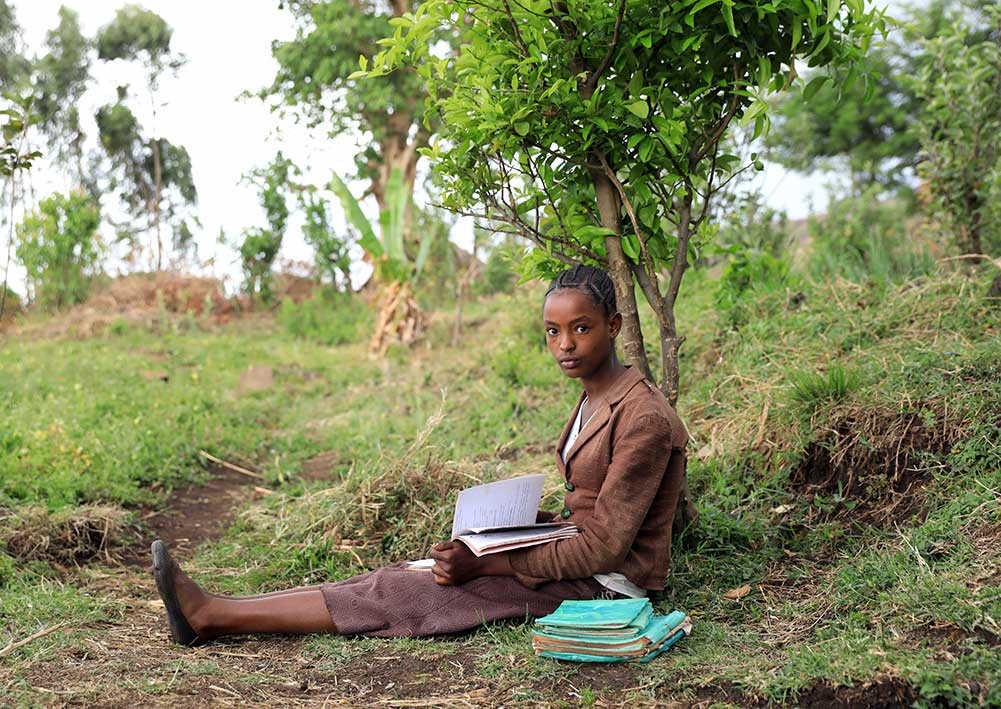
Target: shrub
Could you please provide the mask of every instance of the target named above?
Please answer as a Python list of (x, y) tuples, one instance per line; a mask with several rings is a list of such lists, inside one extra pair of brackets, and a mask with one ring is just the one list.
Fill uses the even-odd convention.
[[(735, 329), (746, 324), (755, 316), (771, 316), (776, 304), (784, 301), (784, 290), (794, 282), (788, 261), (784, 258), (761, 252), (741, 251), (726, 267), (720, 279), (715, 298), (715, 304), (722, 325), (729, 329)], [(782, 292), (783, 299), (766, 297)]]
[(370, 332), (373, 325), (373, 315), (370, 309), (360, 298), (345, 294), (328, 294), (313, 297), (297, 304), (290, 300), (283, 301), (279, 313), (279, 320), (287, 331), (294, 336), (331, 345), (335, 345), (359, 342)]
[(44, 307), (62, 307), (81, 302), (86, 298), (93, 276), (98, 272), (103, 250), (96, 230), (100, 222), (99, 206), (88, 196), (79, 191), (68, 195), (54, 194), (43, 200), (35, 211), (27, 216), (17, 228), (16, 255), (26, 270), (28, 283), (34, 294), (35, 301)]

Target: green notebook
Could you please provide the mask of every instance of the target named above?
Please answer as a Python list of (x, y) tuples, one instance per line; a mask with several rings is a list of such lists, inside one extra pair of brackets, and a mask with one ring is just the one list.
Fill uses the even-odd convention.
[(568, 627), (580, 630), (602, 631), (644, 627), (652, 614), (652, 606), (648, 598), (633, 599), (572, 601), (563, 601), (556, 611), (535, 621), (535, 625), (550, 628)]
[(675, 611), (665, 616), (655, 616), (642, 628), (636, 628), (634, 632), (625, 637), (607, 636), (582, 636), (576, 629), (566, 628), (544, 628), (533, 631), (533, 641), (538, 640), (540, 645), (546, 646), (565, 645), (576, 645), (584, 647), (594, 647), (596, 651), (605, 650), (609, 651), (638, 649), (658, 644), (684, 624), (687, 617), (682, 611)]
[(624, 599), (620, 600), (564, 601), (554, 613), (538, 619), (533, 634), (533, 647), (540, 656), (566, 660), (593, 662), (648, 661), (673, 645), (690, 632), (692, 623), (683, 612), (677, 610), (665, 616), (655, 616), (649, 599)]

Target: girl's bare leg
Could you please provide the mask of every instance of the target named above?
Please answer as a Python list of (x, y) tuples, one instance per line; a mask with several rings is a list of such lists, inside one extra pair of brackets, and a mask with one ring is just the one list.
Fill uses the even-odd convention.
[(304, 587), (251, 597), (227, 597), (206, 593), (182, 571), (173, 560), (168, 560), (174, 594), (184, 618), (201, 639), (213, 639), (224, 635), (252, 633), (285, 633), (296, 634), (337, 632), (319, 586)]

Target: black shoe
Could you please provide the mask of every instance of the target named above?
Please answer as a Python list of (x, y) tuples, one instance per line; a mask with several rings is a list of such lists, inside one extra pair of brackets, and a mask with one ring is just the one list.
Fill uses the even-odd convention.
[(171, 558), (164, 542), (158, 539), (153, 542), (151, 547), (154, 575), (158, 591), (166, 610), (171, 638), (178, 644), (186, 646), (197, 646), (205, 642), (191, 627), (183, 615), (178, 602), (174, 585), (174, 563)]

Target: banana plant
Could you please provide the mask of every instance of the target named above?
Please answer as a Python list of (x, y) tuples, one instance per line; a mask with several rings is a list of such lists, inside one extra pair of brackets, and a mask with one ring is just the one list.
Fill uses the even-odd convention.
[(384, 285), (395, 282), (415, 285), (421, 276), (435, 237), (434, 231), (421, 238), (416, 255), (412, 260), (405, 249), (406, 214), (412, 198), (399, 169), (393, 169), (386, 186), (386, 208), (379, 214), (378, 231), (364, 214), (358, 201), (342, 179), (334, 173), (329, 186), (338, 198), (348, 221), (359, 234), (358, 243), (372, 261), (377, 281)]
[(348, 221), (359, 234), (358, 242), (371, 261), (375, 270), (375, 278), (380, 290), (380, 305), (374, 333), (370, 345), (371, 352), (383, 353), (393, 340), (409, 345), (421, 336), (424, 329), (425, 319), (413, 295), (413, 290), (421, 276), (433, 243), (440, 232), (436, 229), (422, 235), (416, 256), (412, 259), (406, 251), (407, 211), (410, 205), (411, 195), (400, 170), (393, 170), (386, 186), (386, 208), (380, 211), (377, 234), (375, 227), (364, 214), (358, 201), (341, 178), (336, 174), (332, 176), (330, 187), (338, 198)]

